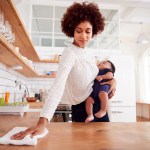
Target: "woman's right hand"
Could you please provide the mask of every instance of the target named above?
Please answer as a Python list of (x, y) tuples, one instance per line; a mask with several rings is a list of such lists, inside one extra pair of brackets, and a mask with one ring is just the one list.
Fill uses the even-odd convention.
[(15, 134), (12, 136), (11, 137), (12, 140), (21, 140), (22, 139), (26, 136), (30, 134), (31, 134), (31, 137), (36, 136), (34, 135), (42, 134), (48, 122), (49, 121), (45, 118), (41, 117), (38, 122), (37, 125), (34, 126), (29, 128), (24, 131), (18, 132), (20, 133)]

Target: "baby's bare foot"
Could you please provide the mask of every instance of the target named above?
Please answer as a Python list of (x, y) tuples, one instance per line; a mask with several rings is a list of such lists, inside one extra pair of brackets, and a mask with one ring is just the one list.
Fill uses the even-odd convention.
[(101, 118), (106, 115), (106, 111), (101, 110), (99, 111), (94, 115), (98, 118)]
[(86, 118), (85, 123), (87, 123), (95, 119), (94, 118), (94, 117), (95, 116), (91, 115)]

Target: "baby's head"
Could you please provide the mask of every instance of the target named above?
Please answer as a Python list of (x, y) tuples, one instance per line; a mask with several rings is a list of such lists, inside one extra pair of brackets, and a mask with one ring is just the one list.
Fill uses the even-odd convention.
[(98, 68), (100, 69), (104, 69), (107, 68), (111, 70), (113, 74), (114, 72), (115, 74), (115, 67), (113, 63), (111, 61), (107, 60), (105, 61), (103, 61), (98, 64)]

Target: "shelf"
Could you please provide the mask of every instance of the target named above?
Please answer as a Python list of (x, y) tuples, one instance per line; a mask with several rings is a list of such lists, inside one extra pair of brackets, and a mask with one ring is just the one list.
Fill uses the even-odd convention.
[(7, 19), (12, 27), (12, 30), (15, 34), (15, 39), (16, 39), (13, 45), (16, 47), (19, 47), (20, 52), (22, 55), (35, 62), (40, 62), (40, 59), (35, 49), (34, 50), (34, 46), (28, 34), (22, 21), (20, 16), (11, 0), (0, 0), (0, 10), (4, 13), (4, 17), (6, 21)]
[(38, 75), (39, 78), (56, 78), (56, 76), (52, 75)]
[(59, 63), (59, 60), (53, 60), (45, 59), (41, 59), (42, 60), (39, 62), (45, 63)]
[(25, 104), (27, 105), (22, 105), (18, 106), (20, 105), (14, 106), (0, 106), (0, 114), (5, 115), (9, 115), (7, 114), (11, 115), (9, 114), (13, 115), (12, 114), (16, 115), (17, 114), (23, 116), (23, 114), (29, 110), (29, 104)]
[(27, 64), (25, 60), (23, 60), (20, 54), (15, 51), (15, 47), (9, 43), (7, 41), (1, 34), (0, 37), (0, 61), (5, 64), (9, 67), (13, 67), (15, 65), (20, 65), (24, 68), (21, 70), (16, 70), (19, 72), (23, 74), (28, 77), (36, 77), (38, 76), (34, 69)]
[(136, 101), (137, 104), (143, 104), (150, 105), (150, 102), (142, 101)]
[(38, 75), (36, 71), (30, 66), (28, 64), (25, 60), (23, 60), (21, 55), (20, 54), (16, 52), (15, 47), (9, 43), (8, 42), (0, 33), (0, 61), (6, 65), (11, 68), (12, 67), (16, 65), (19, 65), (23, 67), (23, 69), (21, 70), (16, 70), (20, 73), (28, 77), (32, 77), (45, 78), (54, 78), (57, 76), (53, 75)]

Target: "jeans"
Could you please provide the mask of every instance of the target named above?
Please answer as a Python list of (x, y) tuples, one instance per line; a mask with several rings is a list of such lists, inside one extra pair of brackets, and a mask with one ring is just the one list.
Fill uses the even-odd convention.
[[(85, 107), (85, 101), (81, 103), (76, 105), (72, 105), (72, 121), (75, 122), (85, 122), (85, 120), (87, 117), (87, 115)], [(93, 105), (93, 114), (94, 114), (100, 110), (100, 101), (98, 97), (96, 97), (95, 102)], [(101, 118), (96, 118), (94, 115), (94, 120), (91, 122), (109, 122), (109, 118), (107, 112), (106, 115)]]

